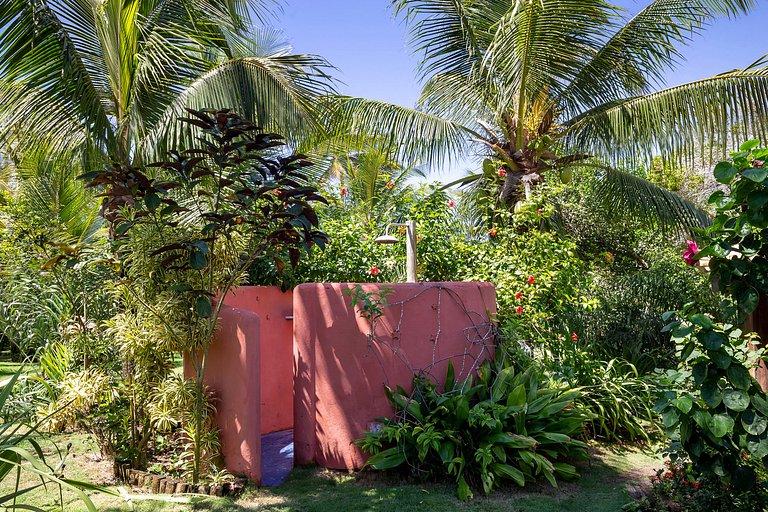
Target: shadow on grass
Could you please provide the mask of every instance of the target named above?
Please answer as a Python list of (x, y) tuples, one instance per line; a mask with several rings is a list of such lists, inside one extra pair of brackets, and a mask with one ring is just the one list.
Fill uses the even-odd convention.
[[(174, 505), (156, 502), (138, 502), (136, 510), (233, 512), (248, 511), (271, 512), (357, 512), (361, 511), (434, 512), (445, 512), (454, 510), (500, 512), (616, 512), (631, 499), (626, 490), (628, 485), (636, 486), (648, 483), (648, 478), (661, 463), (654, 455), (634, 450), (615, 451), (604, 448), (593, 449), (592, 460), (580, 465), (581, 478), (575, 482), (563, 483), (556, 490), (545, 484), (535, 484), (522, 489), (504, 487), (486, 498), (481, 491), (476, 491), (474, 500), (463, 504), (454, 497), (454, 487), (447, 485), (407, 483), (395, 477), (378, 474), (364, 474), (353, 475), (314, 468), (297, 468), (283, 485), (273, 488), (249, 489), (234, 501), (229, 499), (213, 499), (193, 505)], [(100, 509), (115, 512), (129, 509), (122, 507)]]

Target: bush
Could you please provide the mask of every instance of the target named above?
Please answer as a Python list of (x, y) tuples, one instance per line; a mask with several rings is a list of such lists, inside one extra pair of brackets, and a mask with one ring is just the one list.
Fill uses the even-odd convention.
[(550, 387), (541, 381), (535, 366), (519, 374), (511, 367), (504, 367), (487, 361), (479, 368), (476, 379), (470, 378), (462, 383), (455, 381), (453, 367), (449, 364), (444, 388), (440, 391), (437, 385), (422, 377), (413, 378), (414, 391), (410, 394), (400, 387), (394, 391), (387, 387), (387, 396), (397, 412), (395, 419), (383, 419), (384, 425), (380, 431), (367, 433), (359, 443), (366, 452), (373, 454), (366, 465), (380, 470), (407, 467), (420, 478), (451, 478), (457, 482), (457, 496), (464, 500), (472, 498), (472, 488), (479, 487), (487, 494), (507, 480), (522, 486), (543, 476), (555, 487), (557, 478), (572, 479), (578, 476), (574, 466), (564, 461), (586, 458), (586, 445), (573, 437), (581, 434), (586, 416), (580, 409), (573, 407), (578, 391)]
[[(690, 463), (679, 462), (667, 462), (667, 469), (659, 469), (651, 481), (651, 487), (646, 496), (623, 507), (623, 511), (632, 512), (752, 512), (765, 510), (768, 506), (768, 495), (764, 477), (761, 484), (752, 489), (739, 491), (723, 485), (719, 478), (710, 476), (701, 477), (692, 468)], [(761, 464), (757, 463), (754, 467), (758, 468)]]

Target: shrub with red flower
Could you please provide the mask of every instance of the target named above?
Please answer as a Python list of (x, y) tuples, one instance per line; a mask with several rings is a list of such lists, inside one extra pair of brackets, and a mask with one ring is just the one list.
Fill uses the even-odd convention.
[(515, 299), (518, 300), (522, 300), (523, 296), (523, 294), (522, 292), (519, 292), (515, 293)]
[(530, 274), (527, 280), (528, 285), (529, 284), (533, 284), (535, 281), (535, 276)]
[(372, 276), (376, 276), (380, 273), (380, 269), (377, 267), (375, 266), (370, 269), (370, 273)]
[(516, 314), (522, 314), (523, 312), (523, 307), (521, 306), (517, 306), (515, 309)]

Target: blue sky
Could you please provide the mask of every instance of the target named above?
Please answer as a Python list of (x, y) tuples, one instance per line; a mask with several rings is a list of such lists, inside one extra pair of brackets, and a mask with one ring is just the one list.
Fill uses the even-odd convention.
[[(321, 55), (338, 69), (335, 76), (343, 82), (339, 87), (341, 93), (412, 106), (417, 98), (420, 90), (415, 71), (418, 59), (408, 50), (406, 28), (401, 20), (395, 19), (389, 5), (389, 0), (283, 0), (283, 11), (278, 13), (275, 25), (282, 30), (297, 52)], [(768, 39), (766, 35), (766, 21), (768, 17), (768, 0), (759, 0), (754, 13), (733, 20), (723, 19), (716, 22), (682, 51), (687, 60), (665, 78), (668, 85), (676, 85), (749, 65), (768, 52)], [(631, 14), (647, 5), (650, 1), (616, 0), (616, 4), (626, 8)], [(457, 174), (453, 169), (449, 174)]]

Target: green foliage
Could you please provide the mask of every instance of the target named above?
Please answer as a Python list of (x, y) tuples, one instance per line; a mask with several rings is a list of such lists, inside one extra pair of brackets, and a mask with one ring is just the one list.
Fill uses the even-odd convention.
[[(151, 164), (157, 170), (150, 176), (146, 170), (121, 163), (82, 176), (87, 188), (102, 188), (105, 215), (113, 235), (112, 255), (95, 259), (91, 264), (114, 269), (123, 294), (124, 312), (116, 317), (112, 329), (131, 367), (126, 374), (126, 397), (131, 407), (130, 448), (143, 464), (149, 439), (158, 424), (147, 407), (168, 374), (170, 355), (174, 352), (187, 352), (195, 375), (192, 413), (178, 400), (180, 415), (184, 417), (191, 456), (190, 474), (195, 483), (208, 468), (218, 446), (214, 425), (208, 420), (206, 395), (203, 384), (207, 357), (224, 299), (232, 288), (241, 283), (248, 268), (259, 257), (272, 256), (279, 271), (286, 264), (278, 255), (285, 254), (293, 267), (298, 263), (302, 249), (325, 245), (327, 237), (316, 229), (319, 221), (311, 203), (326, 200), (307, 184), (303, 169), (312, 165), (303, 155), (281, 156), (282, 136), (261, 132), (257, 126), (228, 110), (189, 111), (193, 118), (181, 119), (185, 125), (201, 131), (200, 146), (180, 152), (170, 151), (167, 160)], [(88, 247), (59, 244), (57, 252), (46, 265), (67, 264), (88, 256)]]
[[(318, 209), (321, 225), (330, 238), (323, 251), (313, 250), (288, 277), (288, 284), (303, 282), (396, 282), (406, 280), (404, 232), (392, 228), (389, 233), (400, 237), (402, 243), (387, 245), (375, 244), (375, 238), (384, 234), (389, 223), (400, 222), (410, 219), (416, 221), (418, 275), (421, 281), (447, 281), (455, 279), (462, 263), (460, 251), (465, 246), (457, 235), (449, 196), (432, 185), (391, 191), (380, 183), (381, 193), (396, 195), (385, 202), (377, 202), (373, 214), (379, 222), (360, 215), (356, 207), (340, 196), (337, 187), (327, 191), (326, 196), (331, 198), (329, 206)], [(251, 273), (250, 282), (254, 284), (275, 283), (270, 277), (269, 261), (263, 261)], [(385, 204), (389, 206), (385, 212), (376, 208)]]
[(768, 149), (762, 148), (756, 139), (743, 144), (738, 152), (733, 153), (731, 160), (718, 163), (714, 170), (715, 179), (728, 187), (727, 191), (717, 189), (707, 201), (717, 209), (713, 225), (708, 229), (704, 238), (707, 245), (697, 255), (698, 259), (709, 257), (709, 267), (721, 290), (733, 298), (741, 320), (758, 308), (761, 294), (768, 293), (768, 245), (765, 234), (768, 229), (768, 170), (763, 168), (768, 155)]
[(459, 383), (455, 380), (453, 366), (449, 365), (443, 390), (424, 377), (414, 377), (412, 394), (400, 387), (396, 390), (386, 389), (390, 402), (397, 411), (396, 419), (384, 419), (381, 430), (367, 433), (359, 443), (365, 451), (373, 454), (368, 461), (368, 466), (380, 470), (407, 467), (420, 478), (450, 477), (457, 482), (457, 496), (464, 500), (472, 498), (472, 487), (481, 487), (487, 495), (506, 480), (521, 486), (543, 477), (553, 486), (557, 486), (557, 478), (570, 479), (578, 476), (575, 468), (563, 460), (586, 457), (586, 445), (573, 438), (580, 434), (587, 416), (572, 404), (578, 395), (577, 391), (549, 387), (541, 381), (535, 366), (519, 374), (511, 367), (500, 367), (487, 360), (478, 370), (477, 375)]
[(692, 461), (693, 468), (697, 473), (719, 477), (738, 490), (752, 489), (756, 484), (755, 469), (745, 462), (745, 455), (761, 460), (768, 456), (768, 402), (759, 384), (749, 373), (763, 356), (763, 349), (756, 350), (755, 335), (742, 333), (741, 329), (729, 324), (716, 323), (708, 316), (685, 310), (665, 328), (671, 331), (678, 346), (681, 370), (667, 372), (665, 390), (656, 407), (663, 415), (663, 426), (668, 436)]
[[(16, 417), (0, 424), (0, 482), (15, 479), (15, 485), (12, 492), (0, 496), (0, 506), (10, 509), (23, 509), (43, 512), (42, 509), (22, 504), (17, 501), (26, 494), (32, 492), (41, 487), (52, 485), (59, 490), (59, 499), (63, 502), (60, 494), (62, 487), (73, 491), (89, 512), (96, 512), (96, 507), (84, 490), (97, 490), (115, 496), (120, 494), (116, 491), (112, 491), (93, 485), (64, 478), (65, 459), (58, 450), (60, 460), (54, 467), (47, 463), (45, 453), (35, 438), (40, 424), (27, 425), (21, 422), (22, 417)], [(13, 391), (14, 387), (24, 370), (23, 366), (9, 379), (0, 386), (0, 412), (6, 414), (4, 410)], [(39, 478), (39, 483), (25, 487), (20, 487), (22, 471), (30, 473)]]
[(765, 469), (759, 461), (752, 460), (748, 462), (760, 475), (761, 485), (749, 490), (739, 490), (724, 486), (718, 477), (699, 475), (688, 463), (667, 461), (667, 470), (660, 469), (651, 480), (651, 488), (647, 494), (637, 501), (625, 505), (622, 509), (627, 512), (698, 512), (702, 511), (723, 512), (752, 512), (765, 510), (768, 506), (768, 492), (766, 492)]

